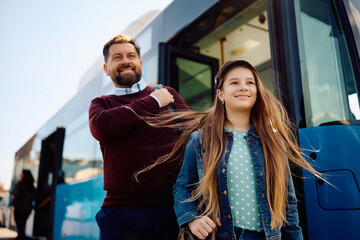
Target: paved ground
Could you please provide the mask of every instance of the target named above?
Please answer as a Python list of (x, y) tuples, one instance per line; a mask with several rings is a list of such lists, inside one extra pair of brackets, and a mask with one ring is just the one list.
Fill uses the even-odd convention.
[(14, 240), (16, 238), (17, 234), (15, 231), (10, 230), (6, 228), (0, 227), (0, 240)]

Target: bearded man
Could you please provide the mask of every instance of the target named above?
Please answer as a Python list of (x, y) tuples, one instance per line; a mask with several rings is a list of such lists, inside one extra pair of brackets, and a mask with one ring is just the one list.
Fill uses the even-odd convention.
[(162, 165), (140, 175), (139, 181), (135, 181), (134, 174), (155, 162), (160, 157), (170, 152), (173, 146), (178, 139), (178, 132), (174, 129), (149, 126), (144, 120), (145, 117), (169, 112), (166, 106), (170, 104), (174, 105), (176, 110), (188, 110), (186, 104), (174, 89), (166, 87), (153, 91), (142, 78), (142, 62), (140, 58), (140, 48), (131, 37), (121, 34), (112, 39), (104, 45), (103, 53), (105, 61), (104, 68), (105, 73), (112, 79), (114, 87), (114, 94), (99, 97), (92, 100), (89, 110), (89, 125), (93, 137), (99, 141), (104, 161), (104, 188), (107, 193), (100, 211), (95, 216), (100, 229), (100, 239), (131, 239), (146, 240), (150, 239), (167, 240), (177, 238), (178, 228), (173, 206), (172, 186), (176, 179), (181, 159), (177, 158), (167, 164)]

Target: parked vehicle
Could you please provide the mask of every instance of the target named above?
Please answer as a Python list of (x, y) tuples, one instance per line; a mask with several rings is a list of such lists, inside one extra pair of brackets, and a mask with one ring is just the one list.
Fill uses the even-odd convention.
[(10, 194), (7, 192), (0, 194), (0, 226), (3, 227), (9, 227), (10, 223), (9, 221), (10, 219), (10, 214), (11, 208), (9, 198), (10, 198)]

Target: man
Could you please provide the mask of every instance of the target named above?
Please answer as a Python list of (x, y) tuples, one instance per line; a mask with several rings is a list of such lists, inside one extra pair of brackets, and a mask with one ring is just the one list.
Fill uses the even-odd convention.
[(173, 208), (172, 186), (175, 182), (179, 167), (180, 159), (176, 159), (168, 164), (163, 164), (139, 175), (138, 182), (134, 179), (134, 173), (143, 169), (153, 163), (161, 156), (170, 152), (178, 137), (177, 129), (154, 127), (145, 122), (144, 117), (151, 116), (160, 113), (169, 112), (167, 106), (172, 103), (178, 111), (188, 109), (185, 103), (174, 89), (166, 87), (153, 91), (142, 78), (142, 62), (140, 58), (140, 48), (131, 37), (124, 35), (118, 35), (105, 44), (103, 51), (105, 60), (104, 69), (106, 74), (111, 77), (114, 87), (114, 94), (96, 98), (92, 101), (89, 111), (89, 124), (92, 135), (99, 141), (104, 160), (104, 188), (107, 192), (101, 209), (95, 217), (100, 228), (100, 239), (162, 239), (167, 240), (176, 239), (178, 230), (177, 223)]

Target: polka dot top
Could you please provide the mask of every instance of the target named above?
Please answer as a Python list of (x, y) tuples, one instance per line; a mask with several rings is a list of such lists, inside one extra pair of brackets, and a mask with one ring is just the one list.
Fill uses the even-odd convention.
[(247, 132), (240, 131), (229, 129), (225, 130), (233, 133), (233, 143), (228, 162), (228, 173), (227, 177), (230, 206), (233, 218), (233, 224), (237, 227), (254, 231), (263, 231), (262, 223), (260, 215), (259, 206), (256, 191), (255, 173), (253, 163), (246, 138)]

